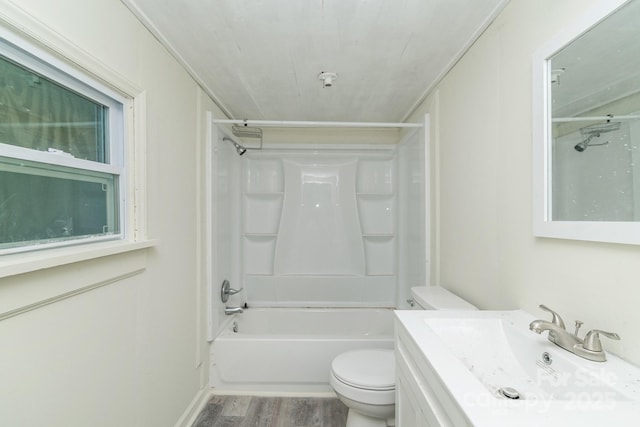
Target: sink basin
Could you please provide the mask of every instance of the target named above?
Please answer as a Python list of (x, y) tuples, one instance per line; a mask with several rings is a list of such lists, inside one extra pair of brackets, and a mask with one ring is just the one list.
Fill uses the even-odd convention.
[(537, 318), (522, 310), (504, 311), (430, 311), (406, 310), (396, 312), (396, 350), (401, 360), (413, 360), (411, 375), (418, 378), (434, 412), (459, 420), (442, 425), (505, 426), (534, 427), (569, 426), (636, 425), (640, 415), (640, 369), (608, 352), (606, 362), (589, 361), (569, 352), (548, 341), (546, 333), (539, 335), (529, 330), (529, 323)]
[(620, 372), (608, 369), (607, 362), (594, 362), (583, 359), (560, 348), (551, 343), (547, 339), (521, 327), (516, 327), (513, 322), (502, 318), (430, 318), (423, 321), (434, 332), (450, 352), (495, 396), (522, 399), (551, 400), (570, 400), (592, 398), (601, 396), (609, 401), (630, 401), (638, 391), (636, 386), (621, 387)]

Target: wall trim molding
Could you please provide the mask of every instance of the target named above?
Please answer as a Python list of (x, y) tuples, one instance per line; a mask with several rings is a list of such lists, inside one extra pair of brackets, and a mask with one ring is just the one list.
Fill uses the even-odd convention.
[(147, 268), (147, 249), (130, 251), (49, 268), (45, 268), (25, 274), (20, 274), (9, 277), (4, 277), (0, 283), (0, 321), (21, 314), (109, 285), (114, 284), (142, 273)]
[(133, 276), (143, 272), (146, 268), (143, 268), (103, 281), (96, 283), (61, 294), (32, 303), (0, 314), (0, 322), (14, 316), (20, 315), (29, 311), (38, 309), (47, 305), (87, 292), (103, 287)]

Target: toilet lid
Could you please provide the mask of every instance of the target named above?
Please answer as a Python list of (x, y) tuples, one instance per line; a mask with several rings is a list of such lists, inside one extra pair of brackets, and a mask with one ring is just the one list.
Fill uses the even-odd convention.
[(394, 351), (389, 349), (364, 349), (351, 351), (341, 354), (334, 359), (332, 363), (332, 371), (335, 377), (342, 382), (354, 387), (373, 390), (390, 390), (395, 389), (395, 364)]

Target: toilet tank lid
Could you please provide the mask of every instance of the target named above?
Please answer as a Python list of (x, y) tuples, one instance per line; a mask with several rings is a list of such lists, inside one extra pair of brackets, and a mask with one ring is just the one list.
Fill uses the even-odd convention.
[(412, 298), (422, 307), (426, 309), (441, 310), (476, 310), (478, 308), (449, 291), (439, 286), (419, 286), (411, 288)]

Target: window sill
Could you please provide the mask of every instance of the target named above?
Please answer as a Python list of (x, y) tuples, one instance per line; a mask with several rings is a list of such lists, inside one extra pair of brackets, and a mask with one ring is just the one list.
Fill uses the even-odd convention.
[(0, 257), (0, 278), (8, 277), (49, 268), (57, 267), (73, 263), (134, 251), (151, 247), (157, 244), (159, 240), (145, 240), (136, 242), (129, 242), (115, 241), (99, 243), (55, 249), (7, 255)]

